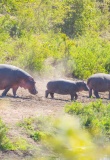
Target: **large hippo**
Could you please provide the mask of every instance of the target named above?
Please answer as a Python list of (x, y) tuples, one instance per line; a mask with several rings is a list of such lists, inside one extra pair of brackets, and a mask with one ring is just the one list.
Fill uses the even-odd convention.
[(78, 97), (79, 96), (75, 93), (77, 92), (84, 91), (82, 90), (88, 91), (88, 89), (87, 85), (83, 82), (81, 81), (77, 82), (66, 80), (52, 80), (54, 81), (49, 81), (47, 84), (47, 90), (45, 92), (45, 96), (47, 99), (49, 93), (52, 99), (53, 97), (54, 99), (54, 93), (65, 95), (69, 95), (71, 96), (71, 100), (74, 100), (75, 97), (75, 101)]
[(14, 97), (18, 96), (16, 94), (16, 90), (17, 92), (18, 87), (23, 87), (24, 89), (28, 89), (28, 90), (31, 94), (35, 94), (34, 95), (38, 93), (35, 86), (35, 82), (32, 76), (26, 72), (19, 68), (12, 65), (2, 64), (0, 64), (0, 90), (4, 90), (2, 94), (2, 96), (6, 96), (7, 93), (10, 89), (11, 87), (13, 92)]
[(108, 91), (109, 93), (109, 100), (110, 98), (110, 75), (108, 74), (102, 73), (98, 73), (96, 74), (95, 74), (88, 78), (87, 83), (88, 86), (90, 90), (89, 91), (89, 97), (93, 96), (92, 95), (92, 89), (94, 92), (94, 96), (95, 94), (96, 98), (100, 98), (98, 92), (104, 92)]

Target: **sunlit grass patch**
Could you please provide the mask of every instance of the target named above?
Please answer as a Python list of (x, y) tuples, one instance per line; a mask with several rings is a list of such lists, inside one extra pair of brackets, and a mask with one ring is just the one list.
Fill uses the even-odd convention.
[(35, 141), (41, 141), (42, 137), (46, 136), (45, 135), (44, 131), (43, 133), (43, 129), (44, 123), (45, 125), (48, 121), (49, 117), (45, 118), (47, 117), (41, 117), (43, 116), (39, 117), (35, 118), (36, 117), (32, 118), (33, 117), (26, 118), (22, 121), (17, 124), (19, 126), (22, 128), (24, 128), (27, 135)]
[(10, 138), (8, 135), (8, 127), (4, 124), (2, 120), (0, 118), (0, 150), (11, 150), (15, 151), (16, 150), (25, 151), (29, 149), (30, 147), (30, 146), (27, 141), (23, 138), (22, 137), (18, 137), (14, 138), (16, 137)]

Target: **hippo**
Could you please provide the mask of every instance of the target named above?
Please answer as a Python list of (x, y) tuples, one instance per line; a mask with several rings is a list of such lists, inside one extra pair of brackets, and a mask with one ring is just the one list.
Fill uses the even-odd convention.
[(26, 72), (19, 68), (12, 65), (2, 64), (0, 64), (0, 90), (4, 90), (2, 94), (2, 98), (4, 96), (6, 96), (7, 92), (12, 88), (14, 98), (15, 97), (17, 97), (16, 92), (18, 88), (19, 87), (23, 87), (24, 89), (28, 89), (29, 92), (34, 95), (38, 93), (35, 86), (35, 82), (32, 76)]
[(92, 95), (92, 89), (94, 92), (94, 94), (96, 98), (100, 98), (99, 94), (97, 93), (100, 92), (104, 92), (108, 91), (109, 93), (109, 100), (110, 98), (110, 75), (109, 74), (101, 73), (96, 73), (98, 74), (94, 74), (88, 78), (87, 83), (87, 84), (89, 88), (89, 97), (93, 96)]
[(63, 95), (69, 95), (71, 96), (71, 100), (74, 100), (75, 97), (75, 101), (78, 97), (79, 96), (75, 93), (77, 92), (84, 91), (82, 90), (88, 91), (88, 88), (85, 82), (81, 81), (73, 82), (75, 81), (63, 80), (52, 80), (54, 81), (49, 81), (47, 84), (47, 90), (45, 92), (45, 97), (47, 98), (50, 93), (51, 98), (54, 98), (54, 93), (60, 94)]

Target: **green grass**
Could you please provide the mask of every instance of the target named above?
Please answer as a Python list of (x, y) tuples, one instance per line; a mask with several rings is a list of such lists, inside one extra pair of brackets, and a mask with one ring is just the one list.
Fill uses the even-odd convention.
[(7, 128), (4, 123), (3, 123), (1, 119), (0, 120), (0, 149), (3, 150), (8, 149), (6, 150), (11, 149), (12, 146), (10, 141), (8, 137), (7, 136)]
[(36, 118), (35, 117), (33, 118), (29, 117), (31, 118), (27, 118), (17, 124), (18, 126), (24, 128), (26, 132), (27, 135), (35, 141), (37, 142), (42, 140), (41, 139), (45, 136), (45, 134), (43, 131), (42, 133), (43, 123), (47, 123), (48, 116), (47, 119), (42, 117)]
[(15, 137), (17, 138), (13, 137), (15, 138), (11, 139), (10, 138), (8, 135), (8, 127), (3, 123), (1, 119), (0, 120), (0, 150), (11, 150), (18, 151), (16, 150), (23, 151), (27, 151), (30, 147), (30, 146), (25, 139), (21, 137)]

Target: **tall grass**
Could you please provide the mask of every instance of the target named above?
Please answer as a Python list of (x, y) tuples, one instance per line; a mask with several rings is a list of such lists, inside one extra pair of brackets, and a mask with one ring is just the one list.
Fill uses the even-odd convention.
[(15, 138), (14, 136), (13, 139), (10, 139), (8, 135), (8, 127), (4, 124), (2, 120), (0, 118), (0, 150), (5, 150), (3, 151), (11, 150), (18, 151), (16, 150), (23, 151), (27, 151), (30, 146), (24, 138), (18, 137)]

